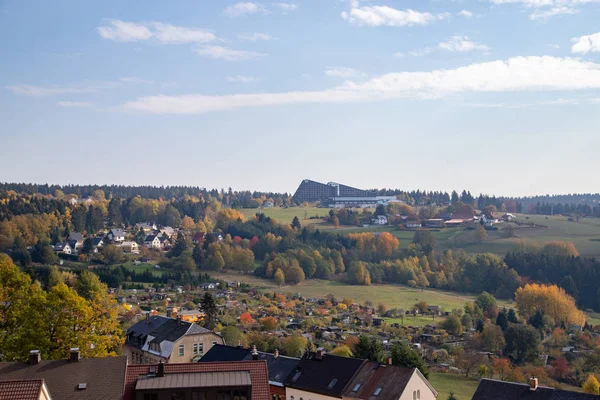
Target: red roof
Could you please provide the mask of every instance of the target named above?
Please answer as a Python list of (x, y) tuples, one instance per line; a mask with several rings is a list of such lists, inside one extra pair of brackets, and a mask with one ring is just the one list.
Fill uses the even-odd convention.
[(34, 380), (24, 380), (2, 381), (0, 383), (0, 400), (38, 400), (44, 384), (44, 380), (40, 379), (36, 379)]
[[(165, 364), (164, 369), (165, 375), (172, 374), (214, 372), (223, 372), (246, 371), (250, 373), (252, 385), (252, 400), (270, 400), (269, 385), (267, 367), (265, 360), (258, 361), (213, 362), (199, 363), (183, 363)], [(158, 368), (156, 364), (150, 365), (127, 365), (125, 388), (123, 400), (135, 400), (135, 388), (138, 377), (148, 375), (152, 366), (156, 371)]]

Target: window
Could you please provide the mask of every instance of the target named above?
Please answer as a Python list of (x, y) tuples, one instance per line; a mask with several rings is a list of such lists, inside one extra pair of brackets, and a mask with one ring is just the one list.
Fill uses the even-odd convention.
[(413, 400), (416, 400), (416, 391), (413, 391)]
[(335, 378), (329, 383), (328, 388), (328, 389), (332, 389), (334, 387), (338, 380)]
[(420, 390), (417, 390), (417, 399), (419, 400), (420, 398)]
[(193, 345), (193, 353), (194, 355), (198, 355), (198, 345), (199, 344), (195, 343)]
[(158, 394), (156, 393), (148, 393), (143, 395), (143, 400), (158, 400)]
[(378, 396), (381, 393), (382, 389), (381, 387), (380, 387), (376, 389), (373, 394), (374, 396)]
[(192, 392), (192, 400), (206, 400), (206, 392)]
[(179, 392), (171, 392), (171, 400), (185, 400), (186, 398), (186, 393), (181, 391), (177, 391)]
[(352, 391), (355, 392), (356, 392), (360, 389), (361, 385), (362, 384), (357, 384), (353, 387)]
[(296, 372), (296, 373), (292, 379), (293, 382), (296, 382), (299, 378), (301, 376), (301, 372), (299, 371), (300, 372)]
[(184, 356), (185, 352), (184, 348), (185, 348), (184, 344), (180, 344), (178, 347), (178, 355), (180, 356)]
[(201, 356), (203, 353), (203, 343), (195, 343), (193, 346), (193, 354), (196, 355), (200, 354)]
[(214, 346), (218, 343), (215, 341), (214, 341), (212, 342), (212, 346)]

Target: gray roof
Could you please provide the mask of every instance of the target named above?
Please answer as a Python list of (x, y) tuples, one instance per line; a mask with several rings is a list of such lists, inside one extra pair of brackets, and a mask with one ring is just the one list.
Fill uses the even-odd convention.
[[(127, 359), (124, 355), (120, 357), (94, 358), (84, 358), (75, 362), (64, 360), (43, 360), (33, 365), (22, 362), (0, 362), (0, 381), (31, 379), (43, 379), (52, 398), (56, 400), (113, 400), (122, 398), (124, 389)], [(77, 386), (82, 383), (88, 384), (85, 390), (78, 390)]]
[(181, 389), (186, 388), (204, 388), (222, 386), (252, 386), (250, 371), (233, 371), (231, 372), (209, 372), (189, 373), (169, 374), (162, 377), (150, 377), (138, 378), (135, 389), (140, 390), (170, 389), (175, 388)]
[(108, 233), (113, 235), (113, 237), (123, 237), (124, 235), (124, 233), (122, 229), (111, 229)]
[(71, 232), (68, 237), (68, 241), (74, 240), (77, 241), (83, 241), (84, 239), (84, 235), (78, 232)]

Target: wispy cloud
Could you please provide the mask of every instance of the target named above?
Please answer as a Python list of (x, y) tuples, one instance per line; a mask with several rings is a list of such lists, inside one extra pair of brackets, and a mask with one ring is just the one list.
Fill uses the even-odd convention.
[(293, 3), (283, 2), (274, 2), (276, 3), (272, 3), (272, 6), (277, 8), (281, 10), (283, 14), (286, 14), (290, 12), (295, 11), (298, 7), (297, 5)]
[(349, 78), (356, 77), (365, 76), (365, 74), (352, 68), (344, 67), (328, 67), (325, 71), (325, 75), (332, 77)]
[(537, 21), (543, 21), (555, 16), (562, 15), (575, 14), (579, 12), (578, 6), (594, 3), (600, 3), (600, 0), (488, 0), (493, 4), (499, 5), (510, 4), (520, 4), (529, 9), (534, 9), (530, 15), (530, 19)]
[(571, 58), (545, 57), (517, 57), (506, 60), (472, 64), (460, 68), (419, 72), (402, 72), (385, 74), (361, 83), (347, 81), (337, 87), (320, 91), (297, 91), (274, 93), (240, 94), (218, 96), (202, 95), (167, 96), (163, 95), (141, 97), (135, 100), (122, 105), (122, 110), (153, 113), (174, 114), (193, 114), (262, 106), (320, 103), (340, 103), (380, 101), (404, 98), (427, 99), (439, 98), (458, 93), (471, 92), (563, 91), (574, 91), (600, 89), (600, 65)]
[(573, 38), (572, 52), (579, 54), (587, 54), (591, 52), (600, 52), (600, 32), (589, 35), (585, 35), (578, 38)]
[(264, 56), (267, 54), (255, 52), (233, 49), (227, 47), (212, 45), (204, 46), (195, 51), (200, 55), (208, 57), (215, 59), (222, 59), (228, 61), (238, 61), (252, 59)]
[(214, 33), (203, 29), (177, 26), (158, 22), (147, 22), (141, 23), (127, 22), (119, 20), (112, 20), (107, 23), (109, 24), (96, 28), (102, 38), (109, 40), (124, 42), (131, 42), (153, 40), (161, 44), (206, 43), (216, 41), (218, 38)]
[(464, 17), (469, 19), (474, 17), (474, 13), (470, 11), (466, 10), (463, 9), (456, 14), (459, 16)]
[(121, 82), (130, 83), (147, 84), (151, 84), (155, 82), (153, 81), (135, 77), (122, 77), (119, 79)]
[(237, 35), (239, 39), (249, 41), (266, 41), (274, 39), (273, 37), (269, 35), (264, 33), (253, 32), (251, 33), (241, 33)]
[(353, 24), (361, 26), (393, 26), (398, 27), (420, 25), (427, 25), (437, 20), (448, 18), (451, 14), (445, 13), (435, 15), (428, 12), (421, 12), (410, 9), (402, 10), (397, 9), (387, 6), (361, 6), (357, 0), (351, 0), (350, 4), (351, 6), (350, 11), (345, 11), (341, 13), (342, 18)]
[(257, 82), (263, 80), (263, 78), (252, 76), (248, 76), (236, 75), (234, 76), (228, 76), (227, 75), (226, 80), (231, 83), (248, 83)]
[(268, 12), (261, 3), (247, 2), (241, 2), (234, 4), (227, 7), (223, 10), (223, 13), (228, 16), (236, 18), (237, 17), (241, 17), (259, 13), (267, 14)]
[(62, 107), (77, 108), (87, 108), (94, 107), (94, 104), (89, 102), (71, 101), (60, 101), (56, 104)]
[(5, 86), (6, 89), (10, 90), (13, 94), (34, 97), (45, 97), (62, 95), (67, 94), (76, 94), (93, 93), (98, 92), (104, 89), (112, 88), (118, 85), (115, 83), (110, 83), (102, 83), (82, 85), (55, 85), (45, 86), (21, 84)]
[(438, 47), (444, 50), (455, 52), (460, 52), (460, 53), (476, 51), (489, 51), (489, 47), (486, 45), (472, 41), (468, 37), (464, 36), (453, 36), (453, 37), (444, 42), (439, 43)]

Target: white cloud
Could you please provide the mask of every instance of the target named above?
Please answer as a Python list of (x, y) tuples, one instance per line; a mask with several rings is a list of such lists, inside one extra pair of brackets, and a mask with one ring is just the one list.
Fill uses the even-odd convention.
[(258, 3), (248, 2), (240, 2), (233, 5), (226, 7), (223, 11), (225, 15), (232, 17), (238, 17), (247, 16), (261, 12), (264, 13), (269, 13), (262, 5)]
[(456, 14), (459, 16), (461, 16), (467, 18), (471, 18), (475, 15), (470, 11), (466, 10), (462, 10)]
[(154, 81), (143, 79), (135, 77), (122, 77), (119, 79), (121, 82), (130, 83), (149, 84), (154, 83)]
[(231, 83), (248, 83), (260, 81), (263, 79), (261, 78), (252, 76), (248, 76), (236, 75), (234, 76), (228, 76), (227, 75), (226, 80)]
[(351, 68), (345, 67), (328, 67), (325, 71), (325, 75), (332, 77), (348, 78), (355, 77), (364, 76), (365, 74), (361, 72)]
[(124, 42), (130, 42), (150, 39), (153, 35), (151, 31), (146, 26), (134, 23), (117, 20), (111, 20), (109, 26), (101, 26), (97, 28), (97, 30), (101, 37), (105, 39)]
[(93, 105), (95, 104), (89, 102), (69, 101), (60, 101), (56, 104), (62, 107), (77, 108), (87, 108), (95, 106)]
[(581, 37), (573, 39), (572, 52), (579, 54), (587, 54), (590, 52), (600, 52), (600, 32), (589, 35), (581, 36)]
[(298, 7), (297, 5), (293, 3), (281, 2), (276, 2), (271, 4), (273, 6), (280, 9), (283, 13), (287, 13), (293, 11), (295, 11)]
[(575, 14), (580, 11), (576, 8), (579, 6), (595, 3), (600, 3), (600, 0), (488, 0), (492, 3), (497, 5), (510, 4), (520, 4), (526, 7), (535, 9), (530, 15), (530, 19), (538, 21), (542, 20), (546, 20), (554, 16), (570, 14)]
[(256, 41), (263, 40), (265, 41), (274, 39), (273, 38), (273, 37), (267, 34), (263, 33), (254, 32), (252, 33), (242, 33), (237, 35), (239, 39), (250, 41)]
[(156, 22), (135, 23), (116, 20), (111, 20), (109, 26), (101, 26), (97, 28), (98, 33), (105, 39), (124, 42), (142, 41), (153, 39), (162, 44), (204, 43), (215, 41), (217, 38), (215, 34), (209, 31), (197, 28), (182, 27)]
[(103, 87), (101, 85), (97, 86), (60, 86), (56, 85), (48, 86), (41, 86), (20, 84), (18, 85), (14, 85), (6, 86), (5, 88), (13, 92), (13, 94), (34, 97), (44, 97), (61, 95), (66, 94), (75, 94), (92, 93), (100, 91)]
[(453, 36), (453, 37), (444, 42), (439, 43), (438, 47), (444, 50), (456, 52), (486, 51), (489, 51), (489, 47), (486, 45), (471, 41), (468, 37), (464, 36)]
[(438, 20), (450, 17), (448, 13), (434, 15), (428, 12), (421, 12), (410, 9), (400, 10), (386, 6), (361, 6), (355, 1), (351, 1), (351, 8), (349, 12), (342, 12), (342, 18), (353, 24), (361, 26), (403, 26), (426, 25)]
[(163, 95), (141, 97), (122, 105), (122, 110), (154, 113), (193, 114), (262, 106), (319, 103), (334, 103), (367, 102), (404, 98), (431, 99), (466, 92), (564, 91), (600, 89), (600, 65), (571, 58), (544, 57), (517, 57), (506, 60), (472, 64), (461, 68), (420, 72), (402, 72), (386, 74), (369, 80), (361, 84), (350, 81), (331, 89), (319, 91), (298, 91), (274, 93), (240, 94), (218, 96), (202, 95), (167, 96)]
[(266, 56), (266, 54), (248, 51), (232, 49), (227, 47), (212, 45), (204, 46), (196, 50), (197, 53), (203, 56), (206, 56), (215, 59), (221, 59), (229, 61), (238, 61), (251, 59), (259, 57)]
[(546, 20), (552, 17), (559, 15), (565, 15), (576, 14), (579, 12), (577, 9), (570, 7), (552, 7), (554, 8), (533, 11), (530, 15), (530, 19), (535, 21)]

